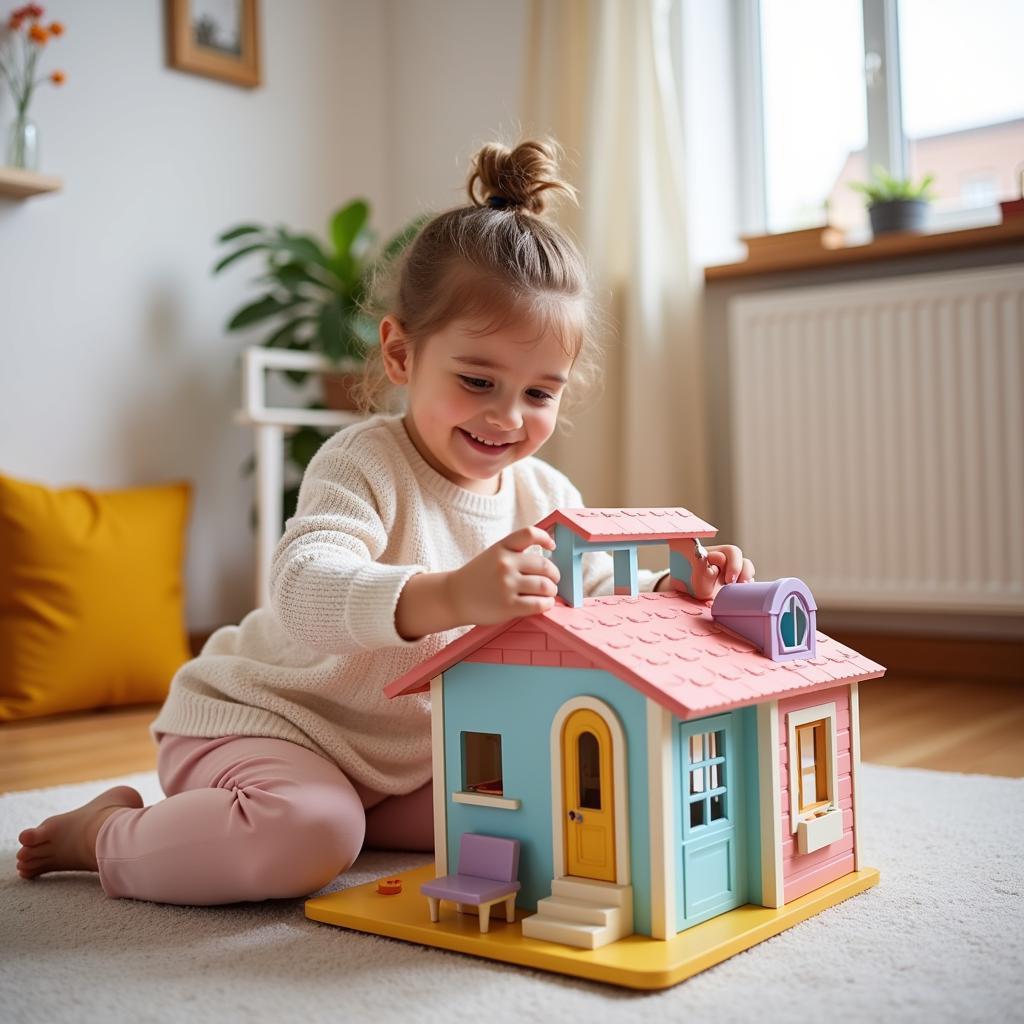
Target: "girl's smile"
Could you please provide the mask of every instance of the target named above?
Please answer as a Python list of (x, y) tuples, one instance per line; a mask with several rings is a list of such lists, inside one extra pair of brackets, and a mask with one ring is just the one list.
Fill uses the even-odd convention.
[(406, 387), (407, 401), (404, 421), (411, 440), (427, 462), (450, 481), (476, 493), (493, 494), (499, 490), (501, 469), (536, 452), (549, 438), (555, 427), (562, 393), (574, 359), (555, 332), (548, 330), (540, 334), (532, 323), (515, 324), (482, 335), (472, 322), (457, 319), (418, 345), (409, 346), (395, 317), (385, 317), (381, 324), (381, 346), (389, 379)]

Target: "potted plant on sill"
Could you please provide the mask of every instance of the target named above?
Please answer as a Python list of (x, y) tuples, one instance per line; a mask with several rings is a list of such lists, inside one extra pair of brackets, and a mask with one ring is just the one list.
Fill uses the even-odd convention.
[[(228, 321), (227, 330), (236, 331), (260, 325), (267, 329), (262, 346), (323, 354), (339, 371), (323, 376), (324, 402), (307, 402), (307, 408), (353, 409), (351, 388), (361, 375), (361, 366), (368, 348), (377, 343), (377, 326), (362, 307), (375, 270), (401, 254), (428, 218), (426, 214), (414, 219), (390, 239), (378, 254), (373, 253), (376, 234), (369, 226), (370, 207), (366, 199), (354, 199), (339, 209), (329, 219), (327, 244), (308, 234), (295, 233), (282, 226), (272, 228), (251, 222), (227, 229), (216, 241), (232, 249), (212, 267), (215, 275), (247, 256), (259, 253), (265, 257), (265, 272), (255, 280), (264, 290), (260, 297), (237, 310)], [(305, 425), (289, 434), (285, 447), (286, 462), (296, 470), (291, 477), (299, 477), (330, 432)], [(285, 520), (294, 514), (298, 482), (286, 482), (283, 499)], [(287, 378), (296, 385), (303, 383), (308, 375), (298, 371), (284, 371)], [(252, 473), (255, 460), (249, 459), (242, 471)]]
[(931, 189), (934, 179), (933, 174), (928, 174), (915, 183), (909, 178), (901, 179), (893, 178), (883, 167), (875, 166), (871, 182), (850, 182), (850, 187), (864, 195), (869, 215), (873, 235), (877, 236), (888, 232), (911, 231), (922, 231), (926, 228), (929, 203), (935, 198)]

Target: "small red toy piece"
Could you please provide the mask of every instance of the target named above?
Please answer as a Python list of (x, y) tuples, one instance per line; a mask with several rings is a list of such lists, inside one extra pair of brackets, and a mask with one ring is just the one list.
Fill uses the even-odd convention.
[(383, 879), (378, 882), (377, 889), (378, 893), (384, 895), (394, 895), (402, 893), (402, 883), (401, 879), (395, 878), (390, 879)]

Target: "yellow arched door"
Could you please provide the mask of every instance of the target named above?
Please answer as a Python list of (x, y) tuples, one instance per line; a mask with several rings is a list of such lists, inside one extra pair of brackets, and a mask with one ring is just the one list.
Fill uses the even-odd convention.
[(565, 815), (566, 871), (568, 875), (615, 882), (616, 878), (614, 805), (611, 732), (602, 717), (590, 709), (579, 709), (568, 716), (562, 731), (563, 810)]

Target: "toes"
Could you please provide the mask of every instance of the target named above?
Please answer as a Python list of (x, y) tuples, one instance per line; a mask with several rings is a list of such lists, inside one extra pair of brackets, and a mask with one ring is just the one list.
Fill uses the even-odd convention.
[(29, 861), (49, 856), (52, 850), (52, 843), (45, 843), (34, 847), (22, 847), (17, 851), (17, 861)]

